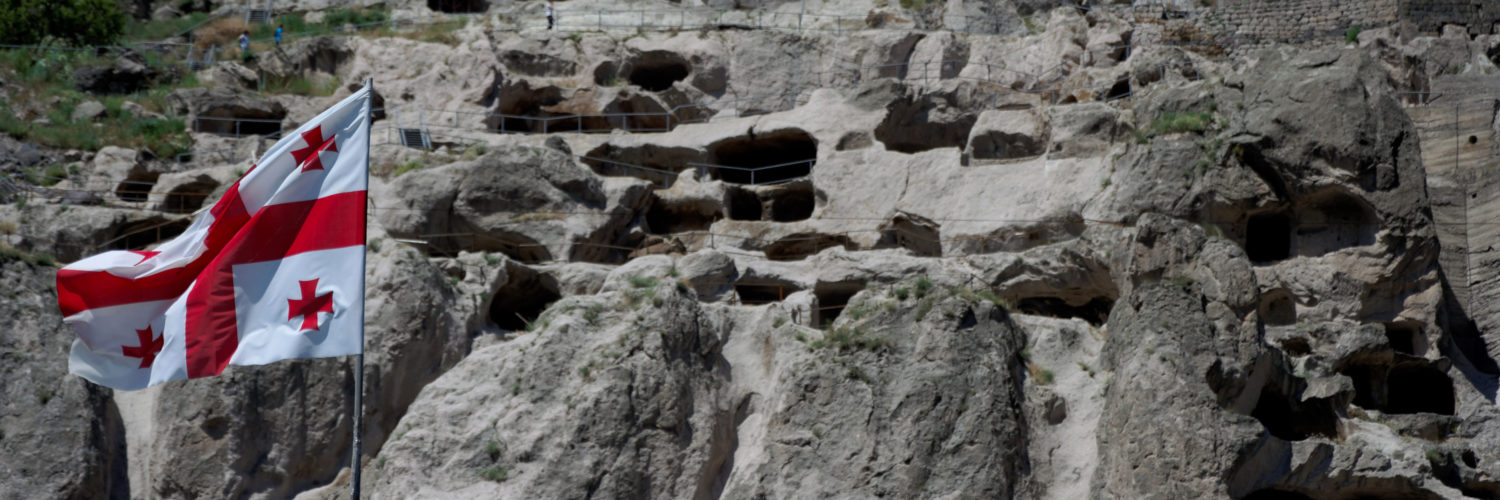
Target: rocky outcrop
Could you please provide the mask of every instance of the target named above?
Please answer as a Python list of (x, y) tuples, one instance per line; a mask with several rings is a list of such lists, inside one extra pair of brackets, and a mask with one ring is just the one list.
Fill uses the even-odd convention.
[(0, 285), (9, 292), (0, 303), (0, 355), (4, 360), (3, 377), (0, 381), (0, 395), (6, 402), (0, 406), (0, 474), (7, 478), (0, 482), (0, 496), (55, 498), (127, 498), (131, 488), (126, 476), (125, 433), (119, 409), (111, 399), (109, 390), (67, 375), (66, 361), (73, 337), (61, 321), (53, 296), (22, 291), (50, 289), (55, 269), (50, 266), (30, 264), (14, 258), (14, 251), (0, 242)]

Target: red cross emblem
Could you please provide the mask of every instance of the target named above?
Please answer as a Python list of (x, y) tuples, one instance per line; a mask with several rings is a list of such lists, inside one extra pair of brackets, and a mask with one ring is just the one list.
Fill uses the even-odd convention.
[(301, 134), (303, 139), (307, 146), (302, 149), (291, 151), (291, 155), (300, 167), (302, 172), (318, 169), (324, 169), (321, 159), (321, 152), (338, 152), (336, 141), (336, 135), (324, 139), (321, 132), (321, 126), (317, 126), (312, 129)]
[(152, 331), (152, 327), (148, 324), (147, 328), (143, 330), (135, 330), (138, 337), (139, 346), (122, 346), (122, 352), (125, 356), (142, 359), (139, 368), (146, 368), (152, 365), (156, 356), (161, 350), (163, 346), (163, 338), (159, 337), (155, 337)]
[(141, 260), (135, 265), (138, 266), (144, 263), (148, 260), (162, 253), (158, 251), (140, 251), (130, 250), (129, 252), (142, 256)]
[(318, 330), (317, 317), (318, 313), (333, 313), (333, 308), (331, 296), (332, 292), (316, 295), (316, 290), (318, 279), (299, 281), (302, 299), (288, 299), (289, 305), (289, 320), (302, 316), (302, 321), (299, 331), (312, 330)]

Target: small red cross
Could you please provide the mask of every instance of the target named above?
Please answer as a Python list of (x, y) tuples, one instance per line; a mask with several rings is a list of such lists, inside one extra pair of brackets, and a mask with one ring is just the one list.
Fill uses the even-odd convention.
[(122, 346), (122, 351), (125, 356), (129, 357), (140, 358), (141, 362), (138, 368), (146, 368), (152, 365), (156, 356), (161, 350), (163, 346), (163, 338), (159, 337), (155, 337), (152, 331), (152, 327), (148, 324), (147, 328), (143, 330), (135, 330), (138, 337), (139, 346)]
[(325, 151), (338, 152), (335, 136), (331, 136), (326, 139), (322, 137), (320, 125), (301, 134), (303, 139), (307, 146), (302, 149), (291, 151), (291, 155), (304, 172), (316, 169), (324, 169), (320, 154)]
[(301, 299), (288, 299), (289, 305), (289, 320), (299, 316), (303, 317), (299, 331), (306, 330), (318, 330), (317, 314), (321, 312), (332, 313), (333, 307), (331, 298), (332, 292), (325, 293), (321, 295), (315, 295), (318, 279), (299, 281), (302, 297)]
[(136, 264), (136, 266), (140, 265), (144, 263), (148, 260), (162, 253), (158, 251), (136, 251), (132, 250), (129, 252), (142, 256), (141, 260)]

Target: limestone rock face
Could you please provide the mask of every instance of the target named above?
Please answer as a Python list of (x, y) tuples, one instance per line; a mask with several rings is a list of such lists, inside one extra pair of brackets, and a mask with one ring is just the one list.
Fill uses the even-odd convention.
[[(542, 262), (560, 258), (607, 262), (615, 252), (606, 246), (622, 236), (624, 224), (632, 220), (645, 192), (635, 183), (606, 183), (573, 162), (571, 157), (550, 149), (518, 147), (491, 152), (477, 160), (409, 173), (395, 180), (389, 190), (398, 200), (394, 209), (383, 212), (381, 222), (396, 236), (433, 235), (437, 251), (456, 249), (497, 251), (524, 262)], [(596, 214), (589, 217), (575, 217), (583, 213)]]
[[(286, 108), (277, 101), (255, 96), (246, 91), (226, 87), (181, 89), (169, 93), (168, 101), (176, 114), (180, 116), (218, 118), (198, 120), (194, 126), (196, 131), (229, 134), (252, 134), (251, 128), (256, 128), (256, 134), (262, 124), (237, 127), (233, 119), (264, 120), (282, 120), (287, 114)], [(272, 132), (280, 127), (271, 127)]]
[(74, 337), (61, 321), (53, 295), (21, 293), (23, 290), (44, 290), (53, 282), (55, 269), (0, 257), (0, 285), (7, 295), (0, 303), (0, 350), (5, 358), (0, 388), (0, 476), (0, 496), (15, 498), (127, 498), (131, 489), (125, 474), (125, 433), (118, 408), (110, 398), (110, 391), (67, 375), (66, 359)]

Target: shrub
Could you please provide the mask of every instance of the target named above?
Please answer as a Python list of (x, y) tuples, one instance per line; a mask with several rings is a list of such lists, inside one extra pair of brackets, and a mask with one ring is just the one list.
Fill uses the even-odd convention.
[(917, 279), (915, 283), (916, 298), (924, 298), (933, 286), (933, 282), (929, 279), (925, 277)]
[(903, 301), (907, 299), (909, 295), (909, 289), (905, 288), (898, 288), (894, 290), (895, 297)]
[(125, 19), (115, 0), (10, 0), (0, 10), (0, 43), (30, 45), (39, 44), (49, 39), (56, 39), (72, 45), (108, 45), (114, 43), (123, 31)]
[(634, 276), (628, 279), (628, 280), (631, 285), (636, 288), (654, 288), (657, 284), (657, 279), (650, 277)]
[(505, 482), (508, 478), (508, 469), (504, 467), (493, 466), (486, 469), (482, 472), (482, 475), (485, 479), (496, 482)]
[(1356, 43), (1358, 36), (1362, 31), (1362, 29), (1358, 24), (1347, 29), (1345, 33), (1345, 37), (1346, 43)]
[(1158, 135), (1188, 132), (1204, 132), (1212, 122), (1212, 115), (1207, 112), (1166, 112), (1156, 118), (1151, 124), (1151, 135)]

